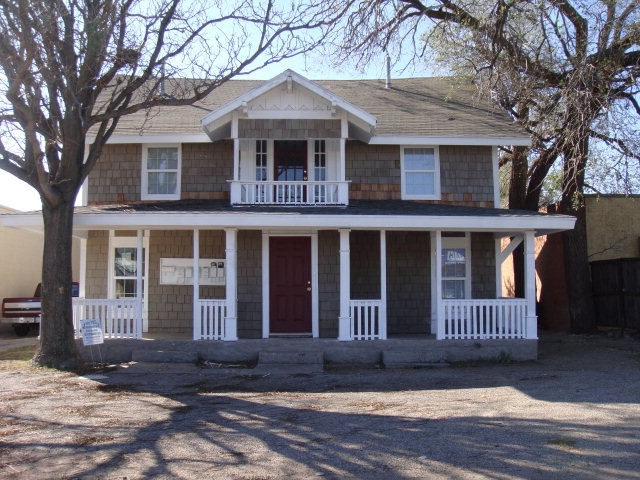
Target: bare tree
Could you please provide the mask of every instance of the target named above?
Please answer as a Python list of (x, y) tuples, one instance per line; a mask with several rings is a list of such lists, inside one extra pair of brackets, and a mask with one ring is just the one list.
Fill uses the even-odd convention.
[[(74, 203), (79, 189), (96, 162), (122, 116), (155, 106), (186, 105), (201, 99), (232, 77), (307, 51), (317, 45), (341, 13), (341, 2), (325, 2), (319, 7), (302, 1), (284, 4), (271, 0), (256, 2), (249, 0), (203, 2), (184, 0), (0, 0), (0, 89), (4, 98), (0, 103), (0, 167), (36, 189), (41, 198), (44, 223), (44, 256), (42, 278), (42, 317), (39, 346), (34, 359), (36, 364), (62, 368), (75, 368), (82, 363), (74, 341), (71, 296), (71, 247)], [(165, 77), (178, 76), (197, 79), (169, 92), (163, 89)], [(90, 130), (94, 140), (87, 146), (86, 137)]]
[(433, 47), (443, 63), (454, 71), (469, 75), (532, 135), (533, 147), (513, 147), (505, 151), (501, 161), (511, 167), (509, 208), (538, 210), (544, 181), (554, 165), (560, 164), (562, 172), (561, 212), (578, 217), (575, 229), (564, 234), (566, 270), (569, 274), (568, 285), (572, 329), (577, 332), (591, 330), (595, 326), (587, 255), (583, 197), (586, 168), (593, 138), (606, 142), (627, 155), (637, 157), (629, 138), (612, 128), (611, 113), (615, 106), (623, 105), (633, 115), (640, 115), (640, 107), (636, 98), (640, 84), (640, 10), (638, 0), (435, 0), (374, 0), (370, 2), (354, 2), (346, 21), (345, 34), (337, 44), (344, 58), (356, 58), (356, 62), (366, 62), (385, 49), (400, 57), (408, 49), (420, 56), (429, 47)]

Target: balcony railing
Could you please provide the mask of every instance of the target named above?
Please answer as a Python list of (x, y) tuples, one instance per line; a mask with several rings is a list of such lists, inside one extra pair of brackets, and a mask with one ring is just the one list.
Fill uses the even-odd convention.
[(311, 206), (334, 205), (348, 205), (348, 182), (330, 181), (298, 181), (294, 182), (282, 181), (231, 181), (231, 204), (236, 205), (272, 205), (295, 206), (302, 205)]

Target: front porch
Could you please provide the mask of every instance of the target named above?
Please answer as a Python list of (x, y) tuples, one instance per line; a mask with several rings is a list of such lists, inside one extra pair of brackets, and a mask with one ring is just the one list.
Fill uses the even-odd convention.
[[(530, 334), (537, 331), (537, 326), (529, 322), (537, 322), (536, 316), (527, 316), (527, 303), (525, 299), (510, 298), (493, 300), (476, 299), (442, 300), (440, 309), (443, 313), (438, 322), (437, 335), (419, 335), (423, 339), (452, 340), (488, 340), (537, 339)], [(95, 299), (73, 298), (73, 320), (77, 338), (81, 338), (81, 321), (85, 319), (101, 319), (105, 339), (118, 339), (139, 340), (150, 337), (143, 334), (142, 304), (138, 299)], [(386, 311), (381, 300), (349, 300), (349, 315), (341, 331), (347, 332), (345, 337), (337, 340), (362, 340), (373, 341), (388, 340), (386, 318)], [(234, 327), (227, 312), (227, 301), (222, 299), (196, 299), (194, 309), (197, 314), (194, 320), (194, 340), (226, 340), (230, 334), (226, 330)], [(178, 339), (181, 335), (172, 334), (174, 339)], [(151, 338), (158, 338), (157, 332)]]
[[(216, 344), (261, 338), (270, 343), (276, 335), (300, 336), (340, 344), (378, 343), (406, 337), (427, 342), (457, 342), (468, 347), (488, 341), (536, 341), (534, 236), (563, 227), (566, 219), (503, 210), (401, 202), (377, 202), (355, 201), (348, 207), (259, 207), (253, 208), (231, 207), (223, 202), (179, 202), (174, 205), (156, 204), (92, 208), (78, 215), (76, 230), (86, 229), (86, 276), (81, 279), (81, 298), (74, 299), (74, 318), (77, 333), (82, 319), (101, 319), (106, 340), (141, 341), (144, 332), (189, 335), (190, 340)], [(501, 298), (500, 264), (519, 244), (524, 244), (525, 298)], [(305, 303), (305, 323), (301, 328), (276, 325), (272, 319), (293, 317), (279, 307), (277, 295), (293, 298), (294, 292)], [(281, 279), (299, 278), (283, 289)], [(500, 245), (503, 236), (513, 239), (506, 248)], [(290, 271), (282, 268), (285, 264), (297, 267)], [(281, 253), (301, 254), (294, 258)], [(216, 350), (234, 347), (208, 347)]]

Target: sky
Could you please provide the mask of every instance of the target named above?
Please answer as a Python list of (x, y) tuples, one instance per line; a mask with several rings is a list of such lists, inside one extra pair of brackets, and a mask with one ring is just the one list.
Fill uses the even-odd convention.
[[(386, 74), (385, 62), (383, 58), (378, 62), (369, 66), (363, 73), (357, 72), (348, 66), (341, 70), (323, 64), (316, 58), (300, 56), (280, 63), (273, 64), (261, 70), (243, 78), (256, 79), (270, 79), (289, 68), (310, 79), (338, 79), (385, 78)], [(34, 189), (6, 172), (0, 170), (0, 205), (23, 211), (40, 210), (41, 206), (39, 197)], [(430, 76), (426, 68), (422, 71), (413, 70), (409, 72), (405, 70), (400, 74), (392, 68), (392, 76), (397, 78), (411, 76)]]

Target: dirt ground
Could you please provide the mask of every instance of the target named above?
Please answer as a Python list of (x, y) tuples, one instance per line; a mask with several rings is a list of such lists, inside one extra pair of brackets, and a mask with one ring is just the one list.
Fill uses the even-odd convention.
[(537, 362), (468, 364), (442, 368), (394, 370), (374, 369), (335, 370), (312, 374), (292, 370), (199, 368), (191, 365), (124, 364), (111, 371), (82, 376), (28, 367), (26, 362), (11, 360), (11, 349), (0, 359), (0, 478), (31, 479), (298, 479), (321, 478), (411, 479), (424, 478), (487, 479), (525, 478), (640, 479), (640, 341), (630, 337), (547, 335), (540, 342), (540, 358)]

